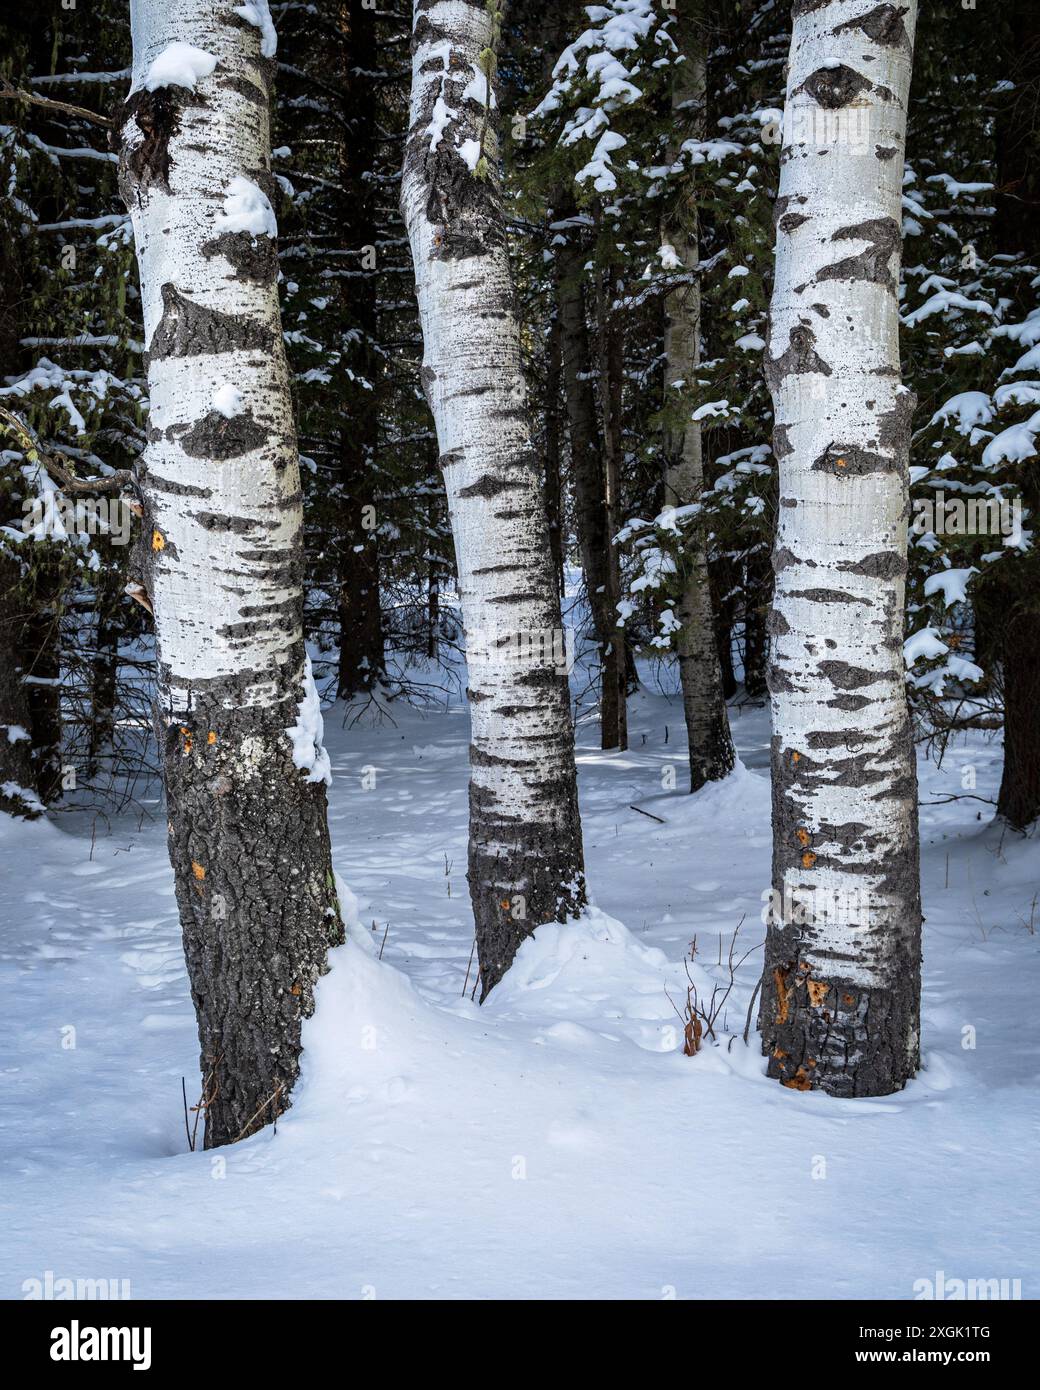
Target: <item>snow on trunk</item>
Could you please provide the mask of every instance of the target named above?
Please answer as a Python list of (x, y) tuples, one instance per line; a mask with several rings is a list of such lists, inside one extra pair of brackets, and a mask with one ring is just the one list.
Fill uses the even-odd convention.
[(235, 1141), (285, 1110), (298, 1070), (302, 1019), (313, 1011), (315, 984), (342, 929), (332, 875), (323, 778), (327, 761), (314, 736), (319, 722), (302, 639), (302, 496), (279, 312), (269, 126), (273, 31), (255, 20), (267, 7), (217, 7), (204, 0), (132, 0), (133, 84), (119, 117), (121, 188), (133, 221), (140, 275), (151, 404), (147, 447), (135, 473), (143, 517), (133, 593), (154, 611), (158, 658), (155, 716), (167, 788), (170, 845), (190, 979), (199, 1022), (207, 1146)]
[(773, 398), (780, 488), (770, 678), (773, 714), (773, 900), (759, 1021), (770, 1074), (796, 1089), (818, 1087), (842, 1097), (884, 1094), (900, 1089), (918, 1066), (921, 926), (915, 762), (905, 693), (902, 654), (908, 506), (908, 447), (914, 396), (901, 384), (897, 308), (901, 245), (900, 196), (916, 8), (854, 0), (795, 0), (778, 202), (776, 272), (765, 370)]
[[(699, 519), (684, 530), (683, 590), (675, 611), (682, 628), (676, 639), (689, 753), (691, 792), (728, 775), (735, 763), (715, 633), (704, 530)], [(695, 380), (700, 357), (699, 221), (695, 197), (684, 197), (662, 228), (662, 243), (671, 246), (681, 267), (692, 275), (691, 282), (677, 287), (665, 296), (665, 403), (672, 396), (674, 384)], [(677, 145), (686, 139), (704, 138), (705, 56), (689, 19), (679, 30), (686, 61), (676, 66), (672, 96), (673, 130)], [(664, 505), (679, 508), (699, 502), (703, 489), (702, 439), (700, 422), (687, 418), (681, 428), (666, 429), (664, 444), (665, 460)]]
[(577, 913), (584, 904), (584, 874), (560, 604), (553, 576), (549, 536), (522, 375), (518, 327), (497, 174), (494, 95), (484, 75), (497, 24), (482, 0), (415, 0), (410, 128), (403, 169), (402, 208), (410, 237), (424, 342), (423, 382), (435, 421), (455, 544), (467, 648), (472, 736), (471, 754), (469, 878), (484, 996), (502, 978), (522, 940), (541, 924)]

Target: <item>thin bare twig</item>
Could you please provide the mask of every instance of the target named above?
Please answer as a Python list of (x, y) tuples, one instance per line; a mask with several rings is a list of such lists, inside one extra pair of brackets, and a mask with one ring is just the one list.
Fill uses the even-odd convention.
[(112, 118), (79, 106), (48, 98), (16, 87), (7, 79), (0, 76), (0, 99), (22, 100), (31, 105), (35, 105), (52, 111), (82, 119), (107, 129), (113, 129), (115, 124)]

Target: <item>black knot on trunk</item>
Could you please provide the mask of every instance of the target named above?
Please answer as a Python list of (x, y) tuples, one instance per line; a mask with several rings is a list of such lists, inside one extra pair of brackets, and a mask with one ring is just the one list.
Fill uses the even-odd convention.
[(839, 109), (850, 104), (863, 92), (872, 88), (871, 82), (860, 73), (843, 64), (821, 68), (809, 75), (799, 90), (807, 93), (821, 106), (827, 109)]

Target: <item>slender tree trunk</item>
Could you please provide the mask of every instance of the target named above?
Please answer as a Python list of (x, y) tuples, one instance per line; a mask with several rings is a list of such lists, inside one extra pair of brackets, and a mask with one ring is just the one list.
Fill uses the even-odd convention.
[[(118, 114), (122, 190), (133, 219), (141, 284), (151, 406), (147, 448), (135, 474), (144, 515), (136, 591), (154, 610), (158, 657), (155, 715), (167, 790), (170, 850), (201, 1044), (207, 1147), (233, 1141), (266, 1124), (285, 1108), (298, 1071), (302, 1020), (313, 1011), (315, 985), (343, 932), (332, 874), (324, 791), (329, 762), (320, 742), (320, 714), (302, 638), (302, 509), (297, 452), (276, 290), (277, 267), (270, 167), (269, 104), (273, 65), (269, 36), (234, 12), (202, 0), (131, 0), (134, 60), (132, 93)], [(196, 84), (148, 87), (151, 65), (175, 43), (199, 50)]]
[(429, 561), (427, 597), (427, 655), (431, 660), (436, 659), (439, 649), (440, 600), (440, 579), (437, 559), (431, 554)]
[(20, 652), (20, 639), (24, 618), (19, 598), (20, 566), (16, 559), (0, 550), (0, 811), (32, 819), (40, 810), (32, 757), (31, 716)]
[[(995, 565), (991, 574), (984, 576), (978, 599), (986, 629), (996, 636), (995, 648), (1000, 663), (1004, 722), (1004, 758), (996, 811), (1014, 830), (1028, 830), (1040, 817), (1040, 620), (1040, 566), (1034, 553)], [(1040, 516), (1040, 488), (1033, 459), (1021, 466), (1023, 508), (1031, 519)]]
[[(1015, 829), (1026, 829), (1040, 817), (1040, 595), (1037, 587), (1040, 572), (1035, 553), (1015, 562), (1015, 572), (1008, 583), (992, 582), (985, 601), (993, 628), (1000, 634), (999, 652), (1004, 698), (1004, 763), (996, 811)], [(997, 122), (998, 180), (996, 242), (998, 251), (1035, 258), (1037, 245), (1037, 219), (1040, 214), (1040, 137), (1037, 130), (1037, 93), (1040, 88), (1040, 13), (1034, 0), (1014, 0), (1002, 8), (1011, 39), (1013, 92), (1006, 97)], [(1023, 501), (1034, 526), (1040, 513), (1040, 486), (1037, 482), (1037, 463), (1031, 459), (1021, 466)]]
[(577, 914), (585, 902), (582, 849), (560, 604), (553, 573), (539, 462), (534, 450), (520, 358), (520, 342), (497, 172), (496, 116), (479, 63), (495, 40), (495, 19), (482, 0), (415, 0), (411, 124), (403, 170), (402, 207), (411, 243), (424, 341), (423, 381), (436, 427), (453, 531), (466, 636), (472, 733), (469, 879), (484, 996), (501, 978), (523, 940), (542, 923)]
[[(588, 331), (584, 288), (586, 255), (577, 230), (571, 226), (556, 249), (556, 286), (570, 446), (571, 472), (575, 492), (577, 528), (588, 600), (599, 651), (601, 674), (601, 746), (605, 749), (621, 747), (625, 673), (623, 631), (619, 628), (611, 560), (612, 538), (609, 522), (604, 456), (599, 433), (592, 355)], [(562, 221), (574, 214), (573, 203), (565, 202), (558, 215)]]
[(723, 699), (730, 700), (738, 690), (733, 659), (733, 632), (735, 624), (735, 603), (733, 589), (735, 578), (734, 564), (730, 558), (723, 556), (708, 562), (708, 573), (715, 632), (716, 649), (720, 666)]
[(618, 607), (621, 596), (620, 555), (614, 539), (619, 529), (620, 489), (623, 458), (622, 417), (624, 361), (622, 337), (611, 311), (615, 273), (608, 268), (597, 277), (598, 372), (603, 446), (603, 474), (602, 503), (607, 544), (606, 555), (607, 585), (603, 600), (603, 624), (609, 639), (608, 665), (603, 674), (604, 686), (608, 680), (616, 687), (611, 701), (616, 710), (616, 745), (621, 751), (628, 748), (627, 703), (629, 666), (625, 630), (618, 622)]
[(47, 806), (60, 798), (62, 790), (62, 750), (63, 728), (61, 692), (61, 615), (69, 579), (59, 543), (49, 542), (40, 547), (44, 553), (37, 555), (31, 604), (24, 615), (21, 632), (21, 661), (28, 706), (32, 746), (33, 780), (42, 802)]
[(343, 700), (372, 690), (383, 679), (385, 663), (379, 581), (378, 519), (374, 468), (378, 447), (380, 396), (375, 386), (382, 369), (372, 348), (377, 332), (378, 267), (366, 263), (374, 248), (376, 221), (372, 175), (375, 169), (378, 128), (372, 117), (372, 74), (377, 66), (375, 13), (360, 0), (337, 0), (342, 68), (337, 77), (345, 90), (339, 164), (341, 192), (341, 248), (358, 260), (350, 264), (355, 273), (340, 280), (345, 312), (355, 334), (344, 352), (353, 376), (346, 404), (347, 423), (340, 433), (340, 480), (343, 510), (339, 546), (339, 602), (340, 648), (337, 693)]
[(1015, 829), (1026, 830), (1040, 817), (1040, 641), (1040, 612), (1020, 596), (1014, 611), (1003, 627), (1004, 645), (1003, 672), (1004, 707), (1004, 763), (996, 811)]
[(565, 565), (561, 476), (561, 420), (560, 401), (562, 366), (559, 320), (554, 316), (549, 330), (546, 355), (545, 412), (545, 492), (554, 575), (558, 590), (562, 598), (565, 585)]
[(796, 1089), (820, 1088), (839, 1096), (881, 1095), (900, 1089), (916, 1071), (919, 1056), (920, 906), (915, 758), (906, 700), (902, 654), (907, 532), (909, 432), (915, 397), (900, 383), (897, 301), (900, 255), (900, 195), (916, 4), (876, 6), (869, 0), (795, 0), (777, 214), (778, 240), (766, 373), (773, 399), (780, 489), (772, 637), (774, 909), (767, 938), (760, 1021), (769, 1074)]
[(94, 636), (94, 651), (90, 663), (90, 726), (87, 755), (87, 777), (97, 777), (102, 756), (111, 752), (114, 742), (119, 660), (119, 643), (121, 630), (120, 609), (125, 600), (120, 592), (112, 592), (117, 586), (109, 579), (99, 590)]
[[(691, 793), (697, 791), (707, 782), (723, 779), (734, 769), (735, 757), (725, 700), (712, 605), (704, 529), (701, 518), (684, 526), (683, 589), (675, 613), (682, 626), (676, 641), (688, 743)], [(695, 377), (700, 358), (699, 220), (695, 199), (684, 197), (662, 226), (662, 242), (671, 244), (682, 267), (693, 276), (691, 283), (679, 286), (665, 297), (665, 403), (674, 396), (674, 384)], [(686, 60), (676, 68), (672, 96), (672, 124), (677, 148), (686, 139), (704, 139), (705, 59), (703, 40), (688, 17), (676, 28)], [(664, 441), (665, 464), (664, 505), (685, 508), (699, 502), (704, 487), (701, 424), (686, 418), (680, 427), (666, 430)]]
[[(372, 463), (375, 452), (374, 430), (366, 441), (357, 437), (348, 426), (340, 434), (342, 509), (339, 538), (338, 604), (340, 643), (337, 682), (337, 698), (348, 700), (368, 694), (380, 684), (385, 674), (385, 654), (380, 595), (379, 553), (376, 528), (376, 505), (372, 499)], [(373, 525), (365, 525), (369, 517)]]
[(744, 682), (747, 695), (755, 699), (767, 696), (768, 639), (767, 624), (772, 595), (772, 573), (768, 550), (763, 542), (759, 549), (752, 551), (746, 562), (744, 596)]

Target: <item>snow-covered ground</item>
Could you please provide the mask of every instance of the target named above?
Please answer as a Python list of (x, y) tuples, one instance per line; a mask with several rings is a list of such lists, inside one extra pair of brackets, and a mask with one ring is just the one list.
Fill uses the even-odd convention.
[[(765, 1079), (755, 1037), (740, 1039), (762, 952), (748, 955), (726, 1007), (721, 1044), (684, 1057), (679, 1022), (691, 944), (699, 994), (728, 977), (723, 961), (738, 923), (737, 956), (760, 943), (770, 860), (767, 712), (747, 706), (733, 718), (742, 764), (726, 784), (685, 796), (680, 703), (650, 692), (632, 701), (630, 752), (600, 753), (594, 723), (580, 726), (579, 756), (587, 861), (596, 908), (586, 924), (541, 929), (483, 1009), (462, 995), (473, 940), (466, 885), (467, 715), (458, 699), (425, 714), (395, 702), (381, 727), (348, 727), (327, 711), (326, 742), (332, 757), (331, 820), (337, 868), (357, 899), (357, 923), (320, 988), (294, 1107), (276, 1128), (218, 1153), (187, 1152), (180, 1078), (197, 1099), (197, 1048), (160, 807), (96, 828), (83, 812), (28, 826), (1, 816), (0, 1296), (20, 1299), (35, 1278), (128, 1280), (132, 1297), (914, 1297), (916, 1280), (1019, 1277), (1025, 1298), (1038, 1293), (1040, 1248), (1034, 1177), (1038, 1140), (1040, 847), (990, 827), (991, 807), (966, 799), (922, 808), (925, 913), (924, 1072), (900, 1096), (854, 1103), (786, 1090)], [(995, 796), (1001, 748), (980, 740), (950, 748), (942, 771), (922, 763), (923, 801), (961, 792), (964, 765), (976, 767), (978, 797)]]

